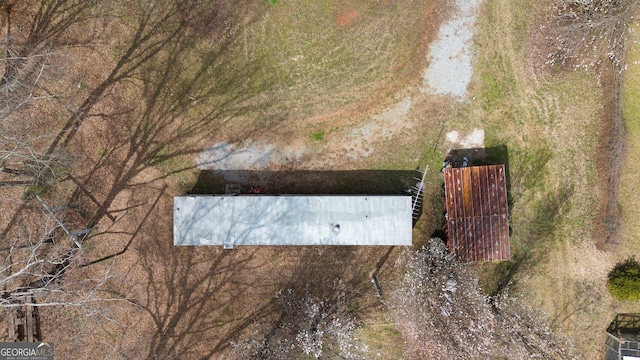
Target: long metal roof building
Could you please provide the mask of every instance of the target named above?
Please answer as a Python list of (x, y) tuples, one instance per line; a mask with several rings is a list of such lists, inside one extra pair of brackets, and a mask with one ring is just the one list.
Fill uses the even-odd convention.
[(174, 246), (201, 245), (218, 245), (227, 248), (244, 245), (412, 245), (412, 196), (364, 196), (360, 195), (348, 196), (325, 195), (321, 196), (298, 196), (290, 195), (274, 196), (252, 195), (217, 195), (174, 197)]

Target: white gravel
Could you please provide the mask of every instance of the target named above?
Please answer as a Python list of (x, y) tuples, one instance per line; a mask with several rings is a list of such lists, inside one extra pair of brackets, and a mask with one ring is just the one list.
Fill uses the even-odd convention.
[(484, 136), (485, 134), (483, 129), (474, 128), (473, 131), (468, 134), (463, 138), (461, 138), (459, 132), (454, 130), (447, 132), (445, 136), (448, 142), (454, 144), (459, 145), (463, 148), (471, 148), (484, 147)]
[(196, 164), (200, 169), (219, 170), (256, 170), (267, 169), (274, 165), (291, 164), (299, 161), (302, 155), (302, 150), (296, 151), (259, 141), (246, 141), (240, 144), (231, 144), (224, 142), (218, 143), (211, 147), (204, 150), (196, 160)]
[(427, 88), (422, 90), (431, 92), (437, 95), (450, 95), (461, 101), (466, 98), (467, 88), (473, 73), (473, 58), (472, 39), (474, 32), (478, 9), (483, 0), (456, 0), (453, 18), (441, 25), (438, 38), (431, 46), (429, 56), (430, 64), (423, 74), (424, 84)]
[(381, 138), (390, 138), (396, 135), (407, 127), (407, 118), (413, 103), (409, 96), (394, 105), (388, 108), (381, 113), (374, 116), (363, 125), (352, 129), (343, 135), (340, 142), (345, 144), (344, 152), (349, 159), (353, 161), (370, 156), (374, 151), (374, 143)]

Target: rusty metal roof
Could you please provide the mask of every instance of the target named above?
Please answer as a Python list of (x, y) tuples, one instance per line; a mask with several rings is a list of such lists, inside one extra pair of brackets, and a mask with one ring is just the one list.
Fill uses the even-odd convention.
[(446, 220), (448, 243), (450, 249), (461, 262), (469, 262), (505, 260), (510, 259), (508, 212), (506, 182), (504, 165), (491, 165), (456, 168), (446, 168), (444, 172)]

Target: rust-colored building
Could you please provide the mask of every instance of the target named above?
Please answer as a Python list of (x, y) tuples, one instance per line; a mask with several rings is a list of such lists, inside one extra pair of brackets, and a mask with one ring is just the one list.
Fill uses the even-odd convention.
[(445, 199), (447, 243), (450, 250), (461, 262), (495, 261), (510, 259), (508, 211), (505, 165), (490, 165), (453, 168), (449, 167), (444, 169)]

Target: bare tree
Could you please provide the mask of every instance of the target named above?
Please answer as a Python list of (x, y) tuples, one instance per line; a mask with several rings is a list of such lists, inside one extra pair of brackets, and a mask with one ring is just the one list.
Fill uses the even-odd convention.
[(56, 95), (45, 90), (45, 84), (55, 81), (52, 69), (66, 57), (48, 47), (43, 46), (33, 47), (12, 37), (9, 22), (7, 33), (0, 41), (0, 45), (4, 48), (0, 63), (4, 68), (0, 82), (0, 185), (33, 185), (44, 186), (59, 176), (61, 167), (65, 167), (59, 152), (47, 150), (54, 135), (51, 118), (47, 115), (52, 109)]
[[(43, 0), (39, 2), (20, 2), (0, 1), (0, 11), (5, 19), (0, 44), (3, 50), (0, 60), (0, 174), (0, 185), (45, 185), (59, 175), (61, 155), (54, 149), (48, 149), (56, 130), (50, 127), (56, 123), (49, 115), (55, 105), (52, 101), (62, 94), (49, 92), (46, 88), (59, 80), (51, 70), (59, 66), (62, 60), (68, 60), (64, 48), (88, 43), (93, 37), (94, 29), (84, 26), (82, 31), (77, 31), (78, 24), (87, 19), (89, 10), (94, 7), (95, 2), (75, 0)], [(17, 17), (30, 18), (31, 22), (27, 26), (20, 25), (21, 31), (12, 31), (12, 18)]]
[(238, 359), (284, 359), (299, 358), (304, 355), (318, 359), (334, 358), (353, 359), (366, 358), (367, 346), (359, 342), (354, 333), (359, 327), (358, 322), (347, 311), (344, 292), (337, 290), (333, 298), (321, 299), (315, 298), (308, 294), (299, 294), (290, 288), (277, 294), (277, 304), (282, 311), (281, 318), (273, 324), (258, 324), (256, 329), (246, 339), (230, 342)]
[(0, 306), (6, 308), (20, 306), (19, 301), (23, 297), (36, 295), (40, 298), (36, 306), (70, 305), (88, 309), (97, 302), (123, 300), (122, 298), (107, 295), (102, 291), (103, 287), (112, 277), (108, 270), (98, 276), (78, 281), (65, 281), (63, 275), (73, 267), (74, 261), (81, 250), (80, 243), (87, 230), (83, 228), (84, 224), (71, 216), (74, 212), (66, 207), (52, 208), (39, 195), (35, 198), (23, 204), (19, 223), (12, 227), (13, 231), (4, 237), (3, 246), (0, 250), (4, 259), (0, 265), (0, 284), (2, 291)]
[[(24, 67), (8, 81), (4, 81), (0, 86), (0, 171), (5, 179), (24, 179), (24, 184), (44, 184), (58, 175), (58, 167), (61, 157), (56, 153), (47, 151), (47, 146), (53, 136), (36, 112), (47, 107), (45, 103), (51, 100), (52, 96), (43, 91), (40, 87), (47, 70), (50, 65), (49, 60), (55, 54), (45, 54), (30, 57), (24, 60), (33, 64)], [(2, 61), (13, 61), (9, 57)]]
[(467, 266), (456, 261), (446, 250), (440, 239), (431, 239), (428, 247), (414, 253), (406, 253), (398, 264), (407, 268), (400, 286), (391, 294), (388, 304), (406, 341), (406, 355), (411, 358), (491, 358), (495, 357), (518, 358), (571, 358), (571, 346), (553, 333), (542, 315), (505, 293), (493, 298), (482, 294), (477, 279)]
[(572, 66), (574, 68), (591, 68), (600, 66), (607, 59), (611, 61), (617, 71), (622, 71), (624, 67), (624, 57), (626, 32), (640, 9), (640, 3), (636, 0), (556, 0), (554, 4), (556, 11), (556, 19), (555, 34), (549, 37), (551, 48), (548, 63)]

